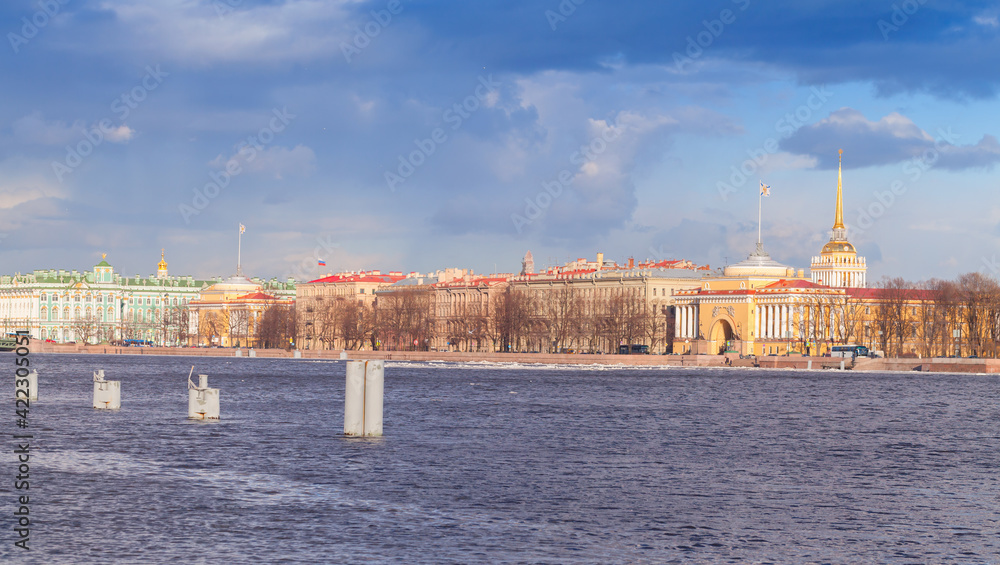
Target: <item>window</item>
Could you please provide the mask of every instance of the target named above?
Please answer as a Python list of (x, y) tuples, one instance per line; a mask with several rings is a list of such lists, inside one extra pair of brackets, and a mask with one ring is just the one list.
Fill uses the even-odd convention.
[(80, 297), (79, 295), (75, 295), (74, 298), (74, 302), (80, 302)]
[(46, 301), (47, 299), (47, 295), (44, 293), (43, 292), (40, 296), (40, 300), (42, 301)]
[(866, 306), (865, 309), (865, 314), (870, 314), (870, 307)]
[(361, 294), (364, 294), (365, 293), (365, 289), (363, 288), (361, 288), (360, 291)]

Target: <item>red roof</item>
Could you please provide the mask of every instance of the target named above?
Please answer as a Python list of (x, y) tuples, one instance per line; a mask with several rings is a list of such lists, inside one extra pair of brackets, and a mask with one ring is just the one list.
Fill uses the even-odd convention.
[(389, 284), (397, 282), (405, 277), (401, 275), (392, 274), (388, 275), (376, 275), (365, 273), (357, 273), (359, 274), (334, 275), (310, 281), (305, 284), (322, 283), (349, 283), (353, 282), (372, 283), (385, 283)]
[(242, 296), (238, 296), (237, 300), (274, 300), (276, 297), (257, 291), (256, 292), (247, 294)]
[(855, 298), (872, 299), (904, 298), (906, 300), (936, 300), (941, 296), (939, 291), (919, 289), (896, 289), (874, 288), (847, 288), (847, 294)]

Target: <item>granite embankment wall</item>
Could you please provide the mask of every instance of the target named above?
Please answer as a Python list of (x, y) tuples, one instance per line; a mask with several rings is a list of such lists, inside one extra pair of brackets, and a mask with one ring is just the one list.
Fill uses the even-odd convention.
[[(662, 366), (727, 367), (726, 357), (714, 355), (649, 355), (488, 353), (375, 351), (347, 351), (348, 359), (373, 359), (426, 361), (567, 364), (592, 364), (634, 366)], [(859, 359), (853, 369), (864, 371), (918, 371), (980, 373), (1000, 373), (1000, 359), (954, 359), (950, 358), (910, 359), (891, 358), (887, 359)], [(237, 353), (234, 349), (214, 348), (170, 348), (158, 347), (130, 348), (126, 347), (69, 345), (33, 342), (31, 351), (41, 353), (80, 353), (134, 355), (160, 355), (234, 357)], [(828, 357), (773, 356), (745, 359), (730, 355), (728, 364), (734, 367), (786, 368), (795, 369), (839, 369), (841, 359)], [(304, 350), (299, 353), (303, 359), (340, 359), (341, 351)], [(294, 352), (282, 349), (255, 349), (255, 356), (259, 358), (294, 358)], [(242, 357), (248, 357), (248, 349), (241, 350)], [(850, 368), (851, 362), (847, 358), (845, 367)]]

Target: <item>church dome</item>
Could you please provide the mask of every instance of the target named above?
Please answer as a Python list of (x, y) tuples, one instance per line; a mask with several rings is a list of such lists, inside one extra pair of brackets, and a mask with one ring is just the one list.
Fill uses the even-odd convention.
[(738, 263), (725, 267), (724, 272), (724, 276), (753, 276), (784, 277), (788, 276), (789, 267), (774, 260), (764, 251), (762, 245), (758, 242), (757, 249), (748, 258)]

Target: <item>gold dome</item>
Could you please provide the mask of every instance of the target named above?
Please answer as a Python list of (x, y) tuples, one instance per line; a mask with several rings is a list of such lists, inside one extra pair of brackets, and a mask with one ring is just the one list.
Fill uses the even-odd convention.
[(822, 249), (821, 254), (846, 253), (857, 253), (855, 247), (849, 241), (829, 241)]
[(165, 253), (165, 250), (161, 250), (161, 260), (158, 264), (157, 268), (162, 271), (167, 269), (167, 264), (164, 257)]

